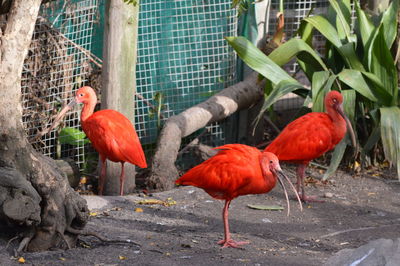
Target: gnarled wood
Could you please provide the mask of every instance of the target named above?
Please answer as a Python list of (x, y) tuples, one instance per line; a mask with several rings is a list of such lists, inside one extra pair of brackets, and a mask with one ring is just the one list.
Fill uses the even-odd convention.
[(28, 142), (22, 123), (21, 88), (21, 76), (23, 63), (30, 43), (41, 0), (14, 0), (9, 13), (7, 23), (0, 33), (0, 171), (0, 219), (7, 222), (10, 227), (14, 225), (17, 231), (20, 231), (22, 238), (18, 251), (29, 250), (35, 251), (53, 248), (65, 248), (75, 246), (77, 235), (67, 233), (67, 228), (71, 227), (80, 230), (85, 226), (88, 218), (88, 210), (85, 200), (78, 195), (69, 185), (66, 176), (62, 173), (53, 160), (36, 152)]
[(170, 189), (174, 186), (174, 182), (178, 176), (178, 171), (175, 164), (182, 138), (187, 136), (213, 122), (222, 120), (237, 111), (249, 107), (258, 101), (263, 95), (264, 81), (258, 82), (258, 73), (252, 73), (247, 79), (225, 89), (201, 103), (192, 107), (177, 115), (169, 118), (165, 124), (160, 134), (154, 157), (151, 164), (151, 173), (147, 180), (147, 185), (149, 189), (156, 190), (166, 190)]

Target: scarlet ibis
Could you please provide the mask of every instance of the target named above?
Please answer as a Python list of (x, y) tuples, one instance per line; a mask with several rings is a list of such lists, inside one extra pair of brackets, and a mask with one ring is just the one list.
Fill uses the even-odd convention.
[[(220, 151), (214, 156), (199, 165), (196, 166), (175, 181), (177, 185), (188, 185), (198, 187), (204, 189), (212, 198), (225, 200), (225, 203), (222, 214), (224, 225), (224, 239), (218, 242), (223, 247), (232, 247), (236, 248), (249, 242), (237, 242), (231, 239), (228, 221), (228, 209), (232, 200), (238, 196), (250, 194), (259, 194), (268, 192), (275, 186), (277, 178), (284, 190), (288, 206), (288, 216), (289, 214), (289, 203), (287, 193), (282, 181), (277, 174), (281, 173), (289, 182), (295, 192), (297, 192), (287, 177), (283, 174), (279, 164), (278, 158), (273, 154), (269, 152), (262, 152), (255, 148), (246, 145), (238, 144), (230, 144), (214, 148)], [(299, 202), (301, 207), (300, 199), (298, 198)]]
[(298, 164), (297, 169), (297, 190), (303, 202), (317, 201), (315, 196), (306, 196), (304, 188), (304, 180), (305, 170), (310, 161), (318, 157), (331, 150), (342, 140), (346, 133), (346, 124), (347, 129), (350, 134), (353, 145), (355, 146), (355, 136), (350, 122), (344, 113), (343, 108), (343, 97), (339, 91), (330, 91), (326, 96), (324, 100), (325, 108), (327, 113), (319, 112), (312, 112), (300, 117), (288, 124), (278, 136), (266, 147), (264, 151), (274, 153), (280, 161), (286, 161)]
[(128, 162), (143, 168), (147, 167), (146, 159), (140, 141), (132, 123), (122, 114), (112, 109), (101, 110), (94, 113), (94, 109), (97, 102), (96, 92), (91, 87), (85, 86), (77, 90), (75, 97), (67, 106), (63, 108), (55, 119), (53, 125), (57, 124), (60, 119), (71, 109), (78, 103), (83, 103), (83, 109), (81, 113), (81, 119), (82, 129), (90, 140), (92, 144), (99, 154), (102, 163), (98, 189), (99, 195), (102, 195), (106, 176), (106, 159), (115, 162), (121, 162), (120, 187), (120, 195), (123, 195), (124, 179), (124, 163)]

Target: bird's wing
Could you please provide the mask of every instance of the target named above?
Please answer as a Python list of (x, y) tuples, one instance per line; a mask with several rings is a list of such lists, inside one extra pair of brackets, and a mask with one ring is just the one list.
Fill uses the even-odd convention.
[(177, 184), (195, 186), (203, 189), (211, 195), (216, 198), (224, 199), (236, 197), (240, 191), (240, 189), (248, 185), (258, 176), (262, 175), (259, 160), (259, 156), (261, 152), (254, 148), (243, 145), (236, 144), (234, 145), (226, 145), (215, 148), (220, 150), (217, 154), (201, 164), (193, 168), (176, 181)]
[(85, 132), (95, 148), (98, 152), (104, 155), (109, 159), (113, 161), (125, 161), (139, 166), (143, 168), (147, 167), (145, 156), (137, 134), (133, 126), (129, 120), (119, 112), (112, 110), (103, 110), (96, 112), (83, 123), (82, 126)]
[(289, 124), (284, 129), (278, 136), (265, 150), (274, 153), (280, 160), (287, 161), (307, 162), (322, 155), (333, 148), (332, 139), (332, 132), (333, 128), (332, 123), (328, 115), (324, 113), (310, 113), (295, 120)]

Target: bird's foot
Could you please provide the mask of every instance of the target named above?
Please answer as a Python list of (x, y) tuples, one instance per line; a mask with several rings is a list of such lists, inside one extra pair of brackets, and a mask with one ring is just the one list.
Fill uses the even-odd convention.
[(316, 203), (323, 203), (326, 201), (318, 199), (318, 197), (316, 196), (308, 196), (300, 194), (299, 195), (300, 199), (305, 203), (315, 202)]
[(251, 242), (247, 241), (241, 241), (237, 242), (231, 239), (229, 240), (224, 240), (226, 239), (219, 241), (218, 244), (223, 246), (221, 247), (224, 248), (228, 247), (237, 248), (242, 248), (239, 246), (248, 244)]

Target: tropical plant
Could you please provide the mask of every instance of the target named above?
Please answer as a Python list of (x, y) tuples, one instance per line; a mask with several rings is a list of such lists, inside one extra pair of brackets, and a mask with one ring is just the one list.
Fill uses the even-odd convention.
[[(290, 92), (306, 97), (304, 106), (308, 106), (312, 101), (312, 111), (323, 111), (323, 96), (331, 89), (340, 90), (345, 98), (344, 109), (356, 127), (358, 136), (357, 141), (361, 147), (360, 154), (363, 162), (369, 162), (374, 147), (382, 144), (385, 158), (397, 167), (397, 172), (400, 179), (400, 123), (396, 122), (400, 118), (398, 78), (395, 62), (390, 51), (396, 38), (397, 24), (398, 0), (394, 0), (383, 13), (373, 17), (361, 9), (358, 1), (354, 1), (356, 22), (352, 31), (351, 16), (352, 12), (350, 0), (331, 0), (327, 15), (319, 15), (307, 17), (302, 21), (298, 32), (300, 38), (293, 38), (277, 48), (268, 56), (264, 54), (251, 43), (243, 37), (226, 37), (227, 41), (235, 50), (240, 58), (248, 65), (268, 80), (265, 92), (265, 103), (259, 117), (284, 95)], [(306, 88), (280, 67), (295, 58), (311, 84), (311, 88)], [(331, 173), (335, 171), (342, 159), (349, 140), (345, 138), (334, 150), (330, 166), (324, 177), (325, 180)], [(320, 55), (313, 47), (313, 37), (316, 30), (326, 39), (325, 51), (324, 55)]]

